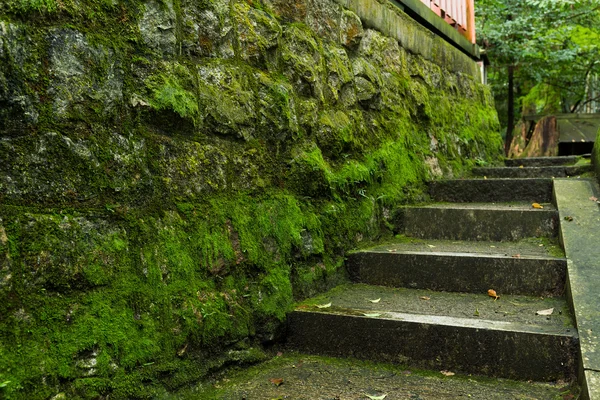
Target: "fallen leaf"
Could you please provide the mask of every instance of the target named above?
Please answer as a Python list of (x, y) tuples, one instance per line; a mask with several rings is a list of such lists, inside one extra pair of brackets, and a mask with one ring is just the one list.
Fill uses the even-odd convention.
[(388, 249), (388, 252), (395, 252), (398, 250), (394, 249)]
[(564, 219), (565, 220), (570, 222), (573, 221), (573, 217), (571, 216), (565, 216)]
[(439, 372), (445, 376), (454, 376), (455, 374), (454, 372), (446, 371), (447, 370), (443, 370)]
[(524, 168), (524, 165), (520, 165), (519, 168)]
[(484, 180), (487, 180), (487, 176), (484, 176)]
[(272, 378), (270, 379), (269, 379), (272, 384), (276, 386), (279, 386), (283, 384), (283, 378)]
[(374, 396), (366, 394), (365, 395), (365, 396), (372, 400), (384, 400), (387, 396), (387, 394), (384, 394), (380, 396)]
[(491, 289), (489, 289), (487, 293), (489, 297), (494, 297), (494, 300), (496, 300), (500, 298), (500, 296), (498, 296), (495, 290)]
[(284, 354), (280, 351), (278, 352), (277, 352), (276, 356), (279, 357), (280, 357)]
[(367, 317), (377, 317), (381, 316), (381, 313), (364, 313), (363, 315)]
[(428, 247), (433, 248), (437, 247), (436, 246), (428, 244)]
[(473, 315), (479, 317), (480, 315), (480, 314), (477, 308), (476, 309)]
[(421, 296), (420, 299), (423, 300), (430, 300), (430, 297), (426, 296)]
[(514, 258), (521, 258), (521, 255), (519, 254), (515, 254), (511, 256)]
[(381, 299), (382, 298), (380, 298), (373, 300), (369, 300), (370, 302), (375, 303), (379, 303)]
[(550, 309), (541, 310), (536, 312), (536, 315), (540, 315), (547, 316), (552, 315), (554, 308), (550, 308)]
[(543, 209), (544, 207), (538, 203), (532, 203), (532, 207), (536, 209)]
[(185, 354), (188, 346), (188, 343), (186, 343), (183, 348), (181, 348), (178, 352), (177, 350), (177, 355), (181, 357), (182, 356)]
[(332, 303), (331, 302), (329, 303), (320, 305), (316, 305), (317, 308), (322, 309), (331, 307)]
[(593, 196), (589, 198), (589, 200), (594, 201), (598, 201), (598, 198), (594, 196)]
[(492, 245), (490, 245), (490, 248), (496, 248), (496, 246)]

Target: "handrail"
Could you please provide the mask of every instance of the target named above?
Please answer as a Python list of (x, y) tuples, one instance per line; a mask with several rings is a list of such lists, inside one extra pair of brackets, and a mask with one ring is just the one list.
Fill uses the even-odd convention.
[(420, 0), (423, 3), (452, 26), (455, 27), (460, 34), (468, 39), (471, 43), (475, 43), (476, 39), (475, 34), (474, 11), (474, 0)]

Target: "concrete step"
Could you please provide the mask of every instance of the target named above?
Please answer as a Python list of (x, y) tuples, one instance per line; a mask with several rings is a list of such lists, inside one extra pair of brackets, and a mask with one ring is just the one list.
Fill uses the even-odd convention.
[(576, 176), (594, 170), (590, 163), (586, 165), (568, 166), (552, 166), (530, 167), (478, 167), (472, 169), (472, 174), (476, 176), (485, 176), (489, 178), (554, 178)]
[(553, 157), (532, 157), (528, 158), (508, 159), (505, 160), (505, 165), (509, 167), (517, 167), (521, 166), (528, 167), (554, 166), (559, 165), (572, 165), (578, 162), (582, 157), (580, 156), (557, 156)]
[(427, 241), (407, 238), (401, 240), (354, 252), (348, 255), (346, 265), (353, 281), (376, 285), (458, 292), (485, 293), (491, 286), (500, 293), (509, 294), (526, 294), (542, 296), (563, 296), (567, 264), (565, 258), (552, 256), (550, 253), (556, 254), (558, 245), (549, 243), (543, 239), (533, 239), (516, 242), (476, 242), (431, 240)]
[(388, 400), (410, 399), (435, 400), (469, 399), (473, 400), (542, 399), (577, 399), (577, 392), (564, 384), (541, 383), (476, 377), (458, 374), (451, 376), (445, 371), (427, 371), (386, 363), (316, 356), (301, 353), (284, 351), (265, 362), (242, 369), (233, 369), (224, 374), (220, 372), (210, 384), (195, 385), (179, 389), (176, 396), (168, 397), (175, 399), (209, 399), (230, 400), (253, 399), (332, 400), (368, 400), (367, 395)]
[(552, 192), (553, 184), (551, 178), (527, 178), (523, 179), (469, 179), (438, 181), (429, 182), (429, 193), (434, 201), (445, 202), (501, 202), (524, 201), (536, 202), (540, 203), (545, 202), (552, 202)]
[[(430, 369), (479, 374), (523, 380), (550, 381), (559, 379), (570, 380), (576, 373), (577, 334), (570, 317), (565, 299), (503, 295), (497, 301), (484, 294), (452, 293), (362, 285), (348, 285), (339, 287), (323, 295), (300, 304), (289, 316), (289, 348), (312, 354), (350, 357), (398, 363)], [(552, 316), (536, 315), (537, 311), (553, 309)]]
[(531, 237), (557, 237), (558, 219), (558, 213), (555, 207), (547, 203), (542, 203), (543, 209), (533, 209), (531, 203), (501, 203), (497, 204), (461, 203), (450, 203), (448, 204), (437, 204), (415, 207), (406, 207), (398, 209), (394, 218), (395, 229), (397, 233), (413, 237), (429, 239), (473, 240), (515, 241)]

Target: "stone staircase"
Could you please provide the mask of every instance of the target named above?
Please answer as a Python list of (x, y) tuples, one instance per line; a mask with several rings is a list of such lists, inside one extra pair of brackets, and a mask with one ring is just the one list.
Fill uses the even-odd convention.
[[(553, 196), (553, 177), (569, 176), (587, 171), (591, 167), (577, 164), (578, 157), (548, 157), (536, 159), (507, 160), (504, 168), (475, 168), (472, 179), (433, 182), (429, 192), (436, 204), (403, 208), (393, 221), (398, 234), (394, 241), (352, 253), (347, 259), (347, 267), (353, 282), (301, 303), (289, 317), (288, 347), (304, 353), (392, 362), (421, 368), (523, 380), (548, 381), (573, 381), (578, 374), (579, 338), (566, 293), (567, 261), (558, 242), (560, 220)], [(532, 207), (537, 202), (542, 208)]]

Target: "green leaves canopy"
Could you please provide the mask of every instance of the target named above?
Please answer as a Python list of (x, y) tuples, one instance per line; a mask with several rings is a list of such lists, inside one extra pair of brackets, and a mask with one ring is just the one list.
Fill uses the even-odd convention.
[(575, 112), (582, 104), (587, 89), (589, 93), (590, 77), (600, 73), (600, 63), (598, 59), (600, 36), (600, 0), (476, 0), (476, 8), (477, 33), (480, 44), (487, 52), (493, 66), (490, 78), (496, 94), (496, 101), (501, 103), (505, 100), (502, 93), (507, 84), (506, 67), (513, 66), (515, 73), (515, 89), (518, 95), (524, 96), (533, 88), (539, 85), (550, 86), (558, 95), (562, 112)]

